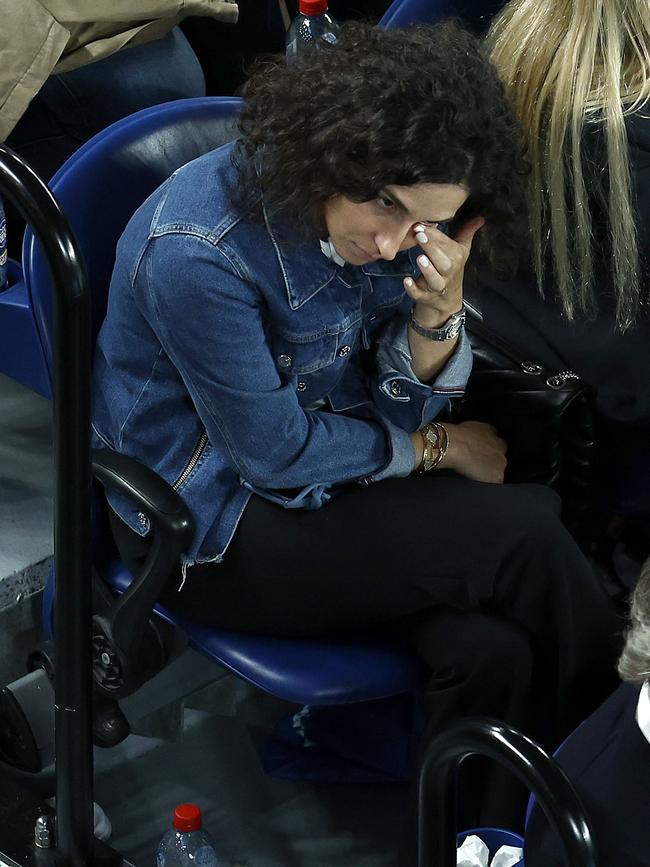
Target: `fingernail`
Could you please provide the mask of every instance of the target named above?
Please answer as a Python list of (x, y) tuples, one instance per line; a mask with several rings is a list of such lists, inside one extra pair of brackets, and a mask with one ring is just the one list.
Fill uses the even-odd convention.
[(424, 244), (428, 243), (428, 238), (426, 234), (422, 231), (421, 231), (416, 234), (416, 239), (420, 244)]
[(425, 231), (425, 226), (421, 224), (417, 224), (414, 226), (414, 230), (416, 233)]
[(414, 281), (410, 277), (406, 277), (404, 280), (404, 285), (409, 288), (410, 288), (414, 285)]
[(418, 265), (422, 268), (426, 268), (430, 267), (431, 264), (429, 260), (425, 255), (420, 255), (422, 256), (417, 257), (417, 261)]

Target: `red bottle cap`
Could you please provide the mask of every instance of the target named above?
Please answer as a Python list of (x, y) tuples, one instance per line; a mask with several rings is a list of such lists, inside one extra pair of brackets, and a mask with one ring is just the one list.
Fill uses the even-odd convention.
[(189, 832), (199, 830), (202, 826), (202, 817), (200, 808), (193, 804), (189, 803), (177, 806), (174, 812), (173, 821), (174, 827), (180, 831)]
[(328, 5), (327, 0), (299, 0), (299, 9), (300, 13), (311, 16), (319, 15), (327, 11)]

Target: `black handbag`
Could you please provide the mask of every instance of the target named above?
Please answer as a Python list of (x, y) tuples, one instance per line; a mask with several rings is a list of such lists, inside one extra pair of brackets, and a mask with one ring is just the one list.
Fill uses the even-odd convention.
[(505, 481), (537, 483), (553, 487), (562, 497), (564, 522), (573, 529), (581, 528), (588, 519), (593, 502), (595, 451), (594, 416), (594, 392), (575, 372), (549, 370), (512, 343), (485, 325), (477, 311), (469, 303), (466, 307), (466, 330), (473, 348), (474, 364), (465, 394), (452, 409), (452, 421), (475, 420), (491, 423), (508, 445), (508, 463)]

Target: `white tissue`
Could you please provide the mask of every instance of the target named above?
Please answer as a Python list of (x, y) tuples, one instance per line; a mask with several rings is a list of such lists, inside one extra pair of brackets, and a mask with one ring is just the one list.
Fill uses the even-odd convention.
[(457, 867), (488, 867), (489, 850), (485, 843), (477, 836), (471, 835), (466, 838), (462, 844), (457, 850)]
[(489, 850), (485, 843), (477, 836), (471, 835), (466, 838), (463, 843), (457, 850), (457, 867), (494, 867), (515, 867), (520, 863), (523, 856), (523, 850), (517, 847), (509, 846), (502, 846), (498, 851), (489, 865)]
[(512, 846), (502, 846), (495, 855), (490, 867), (514, 867), (521, 862), (523, 855), (523, 851), (521, 848)]

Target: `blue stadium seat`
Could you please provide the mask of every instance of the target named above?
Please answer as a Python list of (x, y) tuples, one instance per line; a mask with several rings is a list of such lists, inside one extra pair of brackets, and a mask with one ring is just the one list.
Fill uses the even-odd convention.
[(491, 19), (504, 4), (505, 0), (394, 0), (382, 17), (380, 24), (389, 29), (402, 28), (414, 24), (435, 23), (449, 17), (459, 18), (468, 28), (478, 33), (484, 32), (489, 25)]
[[(147, 196), (180, 165), (231, 139), (241, 101), (234, 98), (208, 97), (174, 102), (147, 109), (116, 123), (83, 146), (57, 173), (49, 184), (76, 234), (87, 265), (92, 299), (93, 340), (104, 317), (116, 243), (130, 217)], [(159, 606), (156, 613), (184, 633), (189, 644), (241, 678), (278, 697), (295, 703), (322, 706), (355, 703), (414, 692), (422, 682), (422, 664), (416, 656), (396, 647), (359, 638), (321, 642), (274, 639), (209, 630), (176, 617)], [(51, 281), (43, 253), (31, 234), (26, 235), (23, 255), (25, 277), (50, 379), (53, 331)], [(133, 580), (98, 523), (94, 563), (104, 582), (118, 593), (123, 593)], [(51, 635), (54, 575), (50, 575), (44, 601), (44, 626)]]
[(21, 264), (9, 258), (8, 263), (8, 288), (0, 294), (0, 372), (39, 394), (51, 399), (51, 386), (49, 373), (35, 320), (30, 296), (24, 280)]

